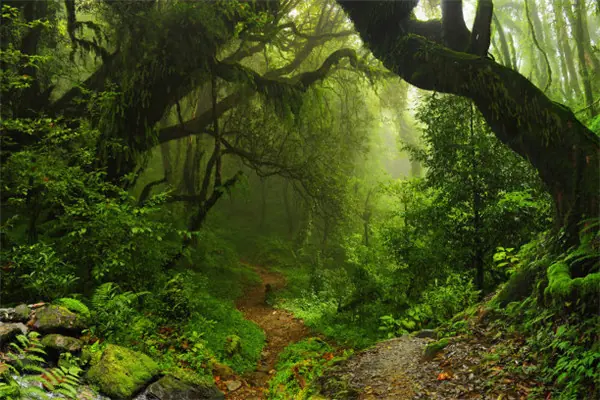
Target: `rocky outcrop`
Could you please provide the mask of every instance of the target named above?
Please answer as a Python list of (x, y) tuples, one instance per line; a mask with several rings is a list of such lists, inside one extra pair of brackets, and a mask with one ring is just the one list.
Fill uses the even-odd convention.
[(128, 399), (140, 391), (154, 379), (158, 376), (160, 370), (158, 366), (151, 358), (144, 354), (122, 347), (114, 345), (108, 345), (100, 358), (88, 371), (85, 378), (91, 383), (98, 386), (100, 391), (114, 399)]
[(224, 399), (224, 394), (217, 389), (213, 384), (209, 384), (202, 386), (195, 384), (190, 384), (182, 381), (172, 376), (165, 376), (156, 382), (152, 383), (139, 398), (135, 400), (157, 399), (155, 400), (220, 400)]
[(64, 307), (55, 305), (49, 305), (36, 310), (33, 326), (36, 330), (46, 334), (51, 333), (68, 334), (80, 334), (82, 330), (86, 328), (85, 318), (82, 317), (78, 314), (71, 311)]

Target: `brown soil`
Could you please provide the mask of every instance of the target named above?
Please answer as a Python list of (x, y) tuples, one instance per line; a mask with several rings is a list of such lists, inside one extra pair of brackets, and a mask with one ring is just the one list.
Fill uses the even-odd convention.
[[(309, 336), (310, 331), (301, 320), (296, 318), (290, 313), (283, 310), (277, 310), (266, 303), (266, 293), (265, 289), (267, 284), (271, 286), (272, 290), (282, 289), (286, 284), (284, 276), (260, 266), (247, 266), (254, 269), (261, 276), (262, 284), (251, 288), (237, 302), (238, 309), (244, 314), (246, 319), (253, 321), (263, 329), (266, 335), (266, 343), (262, 353), (262, 358), (258, 363), (255, 371), (247, 375), (219, 383), (219, 387), (226, 393), (226, 400), (256, 400), (265, 398), (264, 393), (268, 387), (268, 383), (274, 372), (274, 368), (279, 354), (289, 345)], [(242, 386), (228, 393), (227, 383), (237, 382), (241, 382)]]

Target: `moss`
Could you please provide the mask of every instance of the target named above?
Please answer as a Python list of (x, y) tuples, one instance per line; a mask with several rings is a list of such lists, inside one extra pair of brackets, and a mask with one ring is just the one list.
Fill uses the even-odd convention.
[(425, 347), (424, 356), (427, 359), (431, 359), (433, 358), (446, 347), (447, 347), (449, 343), (449, 339), (445, 338), (438, 341), (431, 343)]
[(101, 392), (111, 397), (118, 399), (122, 399), (129, 398), (144, 387), (155, 377), (159, 374), (160, 370), (157, 364), (146, 355), (129, 349), (114, 345), (109, 345), (104, 351), (99, 361), (88, 370), (86, 377), (89, 382), (98, 386)]
[(18, 305), (15, 309), (15, 313), (18, 319), (17, 320), (21, 322), (25, 322), (29, 319), (30, 311), (29, 307), (24, 304), (20, 304), (22, 305)]
[(552, 264), (547, 271), (547, 275), (549, 283), (544, 293), (548, 297), (555, 300), (565, 300), (575, 295), (579, 297), (596, 296), (600, 295), (600, 273), (592, 273), (583, 277), (572, 279), (569, 266), (566, 262), (562, 261)]
[(50, 334), (42, 338), (41, 342), (43, 346), (50, 349), (60, 353), (65, 352), (76, 352), (80, 351), (82, 347), (82, 343), (79, 339), (71, 337), (58, 334)]

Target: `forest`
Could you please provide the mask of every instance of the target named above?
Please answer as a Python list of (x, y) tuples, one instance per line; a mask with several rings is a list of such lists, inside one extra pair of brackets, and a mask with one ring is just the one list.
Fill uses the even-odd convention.
[(483, 399), (600, 400), (600, 1), (592, 0), (2, 0), (0, 28), (0, 399), (155, 400)]

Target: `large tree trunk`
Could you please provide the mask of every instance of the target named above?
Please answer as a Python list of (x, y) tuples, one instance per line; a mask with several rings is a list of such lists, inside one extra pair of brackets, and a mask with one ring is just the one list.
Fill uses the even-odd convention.
[(599, 216), (600, 139), (576, 119), (569, 109), (552, 101), (522, 75), (489, 59), (451, 50), (435, 40), (436, 34), (429, 31), (439, 29), (430, 21), (421, 24), (429, 24), (420, 30), (427, 36), (406, 33), (410, 26), (397, 22), (398, 29), (390, 29), (386, 21), (408, 19), (411, 25), (419, 24), (406, 11), (406, 2), (381, 2), (339, 1), (352, 19), (363, 40), (386, 66), (410, 83), (422, 89), (454, 94), (472, 99), (497, 137), (510, 148), (529, 161), (537, 170), (554, 200), (556, 226), (565, 228), (569, 238), (568, 245), (577, 242), (577, 225), (584, 219)]

